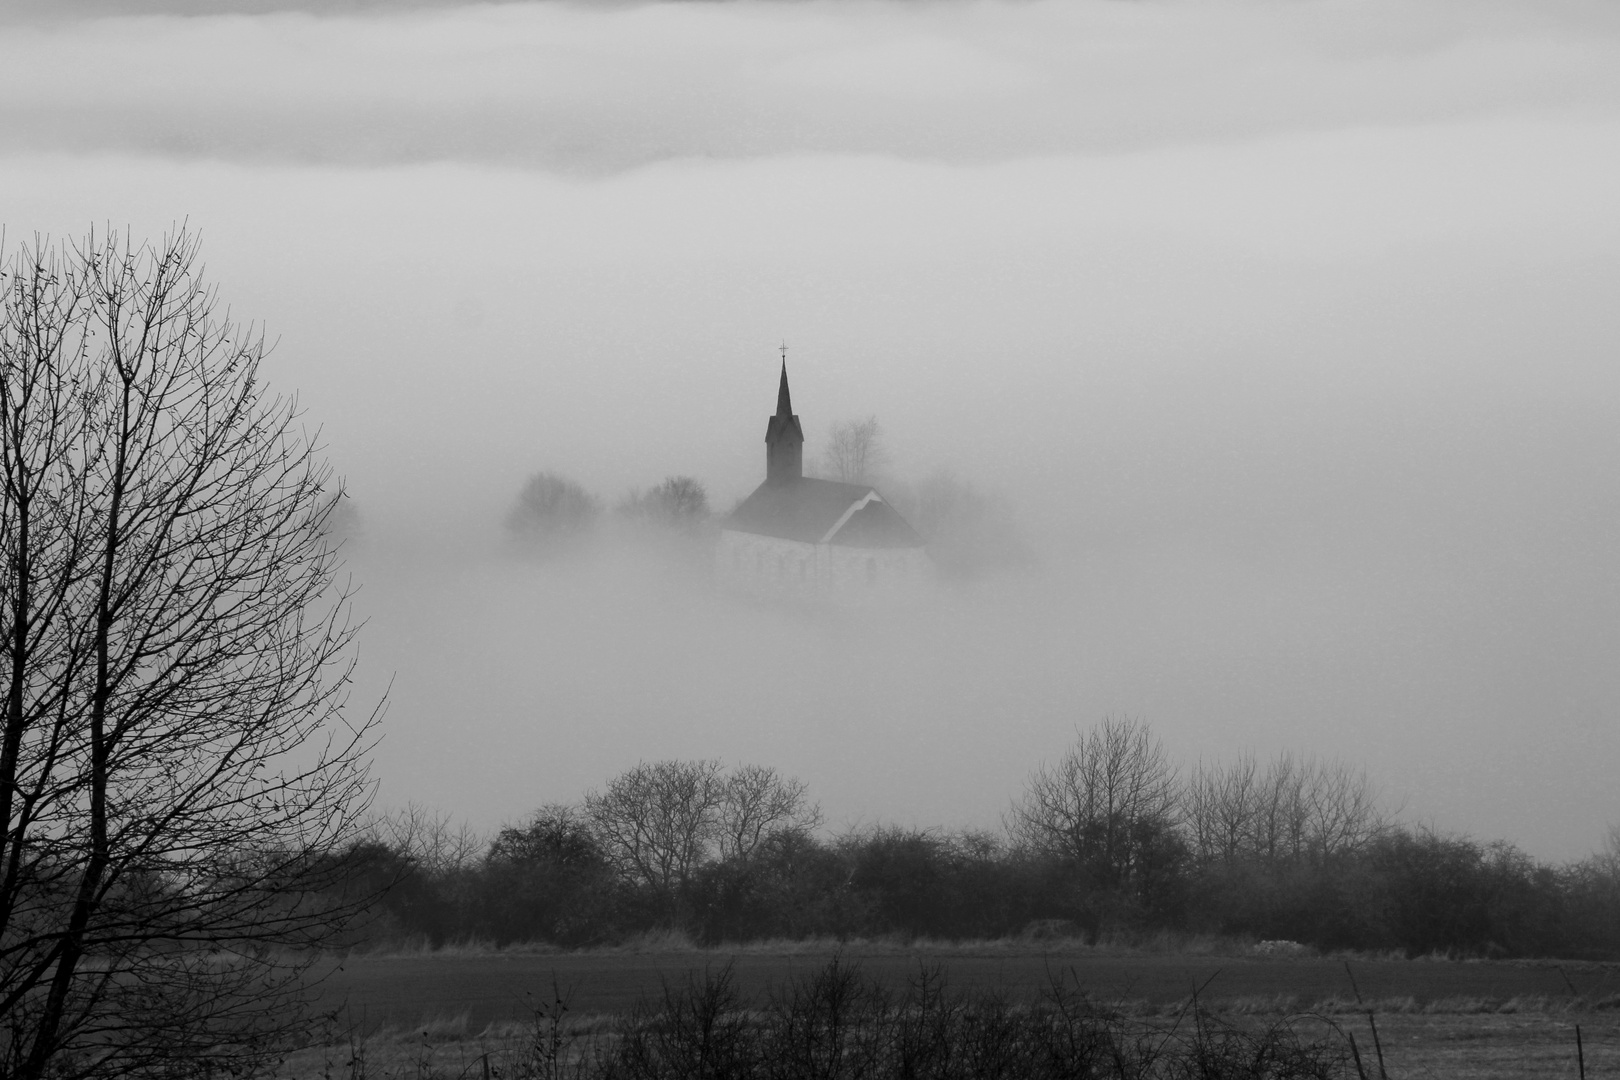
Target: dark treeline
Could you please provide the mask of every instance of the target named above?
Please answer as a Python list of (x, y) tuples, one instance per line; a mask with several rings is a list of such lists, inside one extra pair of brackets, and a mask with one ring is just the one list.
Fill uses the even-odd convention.
[(1620, 959), (1620, 848), (1563, 866), (1541, 863), (1506, 843), (1487, 843), (1392, 822), (1378, 806), (1366, 778), (1339, 765), (1281, 757), (1266, 764), (1247, 758), (1177, 777), (1160, 745), (1140, 723), (1108, 721), (1081, 737), (1058, 763), (1036, 770), (997, 833), (875, 826), (828, 837), (803, 785), (762, 766), (727, 769), (715, 761), (645, 763), (613, 779), (578, 805), (549, 805), (485, 843), (416, 811), (388, 818), (348, 857), (354, 889), (387, 889), (367, 920), (352, 931), (355, 946), (486, 940), (499, 945), (539, 941), (569, 948), (613, 944), (650, 932), (674, 930), (703, 945), (778, 938), (923, 937), (941, 939), (1077, 936), (1091, 942), (1139, 940), (1167, 932), (1292, 941), (1324, 950), (1399, 950), (1403, 953)]

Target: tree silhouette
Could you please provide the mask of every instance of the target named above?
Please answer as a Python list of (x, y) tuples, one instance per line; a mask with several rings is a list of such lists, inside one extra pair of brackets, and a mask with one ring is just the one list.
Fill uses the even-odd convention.
[(0, 751), (0, 1031), (0, 1072), (13, 1077), (127, 1075), (205, 1056), (221, 1071), (261, 1060), (296, 1023), (303, 947), (319, 942), (339, 913), (323, 898), (370, 793), (363, 757), (376, 714), (354, 724), (344, 717), (353, 630), (324, 519), (333, 506), (331, 478), (289, 400), (268, 396), (259, 378), (262, 335), (217, 316), (216, 294), (201, 279), (196, 241), (182, 232), (154, 248), (115, 237), (18, 249), (4, 270), (0, 318), (0, 660), (6, 675)]

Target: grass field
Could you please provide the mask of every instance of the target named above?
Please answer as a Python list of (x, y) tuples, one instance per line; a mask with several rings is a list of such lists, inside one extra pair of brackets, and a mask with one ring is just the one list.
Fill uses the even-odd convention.
[[(880, 981), (900, 987), (924, 965), (938, 965), (953, 988), (996, 990), (1015, 998), (1032, 998), (1061, 975), (1100, 999), (1160, 1008), (1181, 1001), (1198, 985), (1206, 1001), (1237, 1004), (1283, 1002), (1298, 1010), (1362, 999), (1410, 1009), (1451, 1001), (1458, 1008), (1495, 1007), (1516, 1000), (1548, 1004), (1620, 998), (1620, 965), (1499, 961), (1351, 959), (1308, 957), (1282, 959), (1240, 955), (1151, 954), (1069, 947), (898, 947), (849, 945), (838, 954)], [(833, 949), (747, 951), (433, 953), (379, 957), (353, 956), (329, 972), (321, 988), (322, 1009), (344, 1007), (353, 1024), (367, 1033), (386, 1027), (405, 1029), (439, 1017), (464, 1015), (472, 1029), (528, 1019), (538, 995), (550, 996), (554, 984), (565, 993), (575, 1014), (622, 1013), (644, 998), (658, 998), (663, 985), (730, 963), (740, 991), (754, 998), (787, 981), (820, 970), (834, 954)]]
[[(1537, 1078), (1577, 1077), (1575, 1025), (1582, 1027), (1587, 1077), (1620, 1077), (1620, 965), (1566, 963), (1257, 956), (1113, 951), (1066, 945), (1046, 947), (993, 944), (970, 947), (849, 945), (836, 952), (876, 982), (901, 989), (924, 968), (936, 968), (951, 988), (1032, 1001), (1059, 978), (1150, 1022), (1172, 1024), (1196, 986), (1201, 1004), (1236, 1026), (1269, 1025), (1287, 1017), (1330, 1038), (1335, 1027), (1355, 1034), (1371, 1076), (1377, 1076), (1371, 1025), (1376, 1023), (1389, 1077)], [(458, 952), (352, 957), (327, 971), (319, 1004), (340, 1017), (325, 1046), (306, 1049), (287, 1062), (286, 1076), (352, 1076), (355, 1048), (363, 1049), (368, 1077), (482, 1076), (483, 1064), (509, 1055), (534, 1032), (535, 1012), (561, 993), (579, 1030), (601, 1029), (615, 1016), (729, 964), (739, 994), (753, 1001), (827, 966), (834, 949), (772, 949), (554, 953)]]

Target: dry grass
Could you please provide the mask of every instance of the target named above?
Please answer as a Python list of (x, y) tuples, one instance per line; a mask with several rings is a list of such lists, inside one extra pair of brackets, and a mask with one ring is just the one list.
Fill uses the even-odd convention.
[(924, 1076), (945, 1080), (976, 1080), (980, 1077), (1122, 1080), (1215, 1080), (1242, 1075), (1255, 1080), (1329, 1080), (1340, 1075), (1347, 1044), (1330, 1022), (1286, 1017), (1247, 1027), (1228, 1023), (1192, 1000), (1173, 1015), (1156, 1021), (1107, 1007), (1060, 977), (1037, 999), (1019, 1004), (993, 992), (951, 990), (938, 969), (920, 971), (900, 992), (835, 957), (818, 971), (790, 981), (759, 999), (739, 993), (730, 964), (664, 987), (661, 999), (614, 1017), (575, 1021), (562, 991), (535, 1006), (529, 1025), (471, 1031), (468, 1013), (432, 1016), (408, 1031), (386, 1029), (366, 1038), (334, 1029), (324, 1043), (286, 1061), (281, 1075), (368, 1080), (438, 1080), (470, 1075), (553, 1080), (661, 1080), (666, 1077), (744, 1080), (766, 1076), (783, 1080), (894, 1080)]
[[(1090, 989), (1090, 1005), (1147, 1027), (1172, 1028), (1194, 1011), (1227, 1028), (1262, 1033), (1283, 1024), (1312, 1038), (1355, 1035), (1371, 1077), (1377, 1075), (1371, 1026), (1377, 1024), (1389, 1074), (1395, 1078), (1455, 1076), (1470, 1080), (1515, 1076), (1574, 1077), (1573, 1026), (1582, 1026), (1589, 1078), (1620, 1074), (1620, 965), (1532, 962), (1368, 959), (1323, 957), (1278, 955), (1229, 941), (1174, 942), (1107, 942), (1092, 948), (1071, 939), (958, 943), (889, 939), (867, 942), (763, 942), (735, 950), (697, 950), (688, 939), (664, 935), (643, 938), (606, 952), (494, 950), (475, 942), (447, 950), (355, 958), (335, 976), (330, 1005), (348, 1002), (347, 1020), (286, 1062), (282, 1075), (363, 1080), (447, 1080), (458, 1077), (533, 1075), (537, 1041), (544, 1033), (584, 1042), (616, 1037), (627, 1015), (671, 986), (680, 987), (722, 968), (735, 970), (739, 994), (756, 1002), (840, 956), (890, 993), (898, 993), (923, 970), (937, 970), (950, 991), (995, 997), (1025, 1009), (1056, 977)], [(573, 994), (575, 1007), (554, 1030), (542, 1022), (549, 1001)], [(1197, 1011), (1188, 991), (1200, 987)]]
[[(1379, 1076), (1372, 1029), (1375, 1022), (1388, 1075), (1403, 1080), (1496, 1080), (1532, 1076), (1548, 1079), (1576, 1076), (1575, 1025), (1581, 1024), (1587, 1077), (1620, 1074), (1620, 1018), (1589, 1000), (1530, 995), (1497, 1000), (1474, 997), (1455, 997), (1423, 1002), (1407, 995), (1360, 1003), (1348, 998), (1322, 1002), (1304, 1013), (1291, 995), (1272, 995), (1214, 1001), (1201, 1013), (1189, 1001), (1176, 1005), (1137, 1003), (1127, 1016), (1093, 1000), (1088, 1007), (1119, 1032), (1168, 1034), (1194, 1042), (1210, 1032), (1247, 1040), (1283, 1039), (1299, 1046), (1344, 1047), (1355, 1036), (1368, 1077)], [(628, 1021), (624, 1016), (583, 1015), (538, 1009), (528, 1022), (502, 1022), (474, 1031), (465, 1013), (436, 1014), (409, 1028), (389, 1028), (364, 1039), (334, 1029), (325, 1043), (289, 1057), (278, 1074), (282, 1077), (358, 1080), (450, 1080), (465, 1077), (587, 1076), (582, 1046), (613, 1047), (630, 1033), (658, 1031), (657, 1009)], [(1352, 1060), (1328, 1054), (1328, 1071), (1296, 1074), (1356, 1077)], [(736, 1013), (747, 1030), (757, 1031), (767, 1024), (767, 1012), (755, 1007)], [(565, 1050), (551, 1058), (553, 1072), (543, 1069), (548, 1042)], [(1173, 1076), (1224, 1076), (1228, 1073), (1176, 1071)], [(1196, 1053), (1182, 1059), (1191, 1070)], [(987, 1001), (970, 995), (956, 1000)]]
[(1259, 1015), (1271, 1010), (1266, 1001), (1338, 1015), (1372, 1008), (1381, 1013), (1609, 1012), (1620, 1006), (1620, 966), (1507, 962), (1431, 962), (1352, 960), (1349, 972), (1341, 959), (1243, 954), (1128, 951), (1109, 945), (1093, 948), (1067, 941), (1028, 943), (996, 941), (961, 944), (887, 939), (874, 942), (763, 942), (738, 950), (696, 950), (683, 938), (642, 938), (617, 950), (585, 952), (489, 950), (474, 943), (434, 952), (357, 955), (328, 965), (319, 991), (321, 1007), (362, 1016), (361, 1030), (412, 1025), (421, 1017), (469, 1011), (472, 1030), (527, 1016), (535, 996), (556, 982), (573, 992), (579, 1009), (617, 1014), (658, 993), (663, 983), (729, 963), (746, 993), (758, 995), (839, 955), (895, 988), (904, 984), (922, 965), (941, 965), (954, 986), (998, 991), (1028, 1001), (1060, 973), (1086, 986), (1097, 999), (1121, 1003), (1146, 1002), (1173, 1009), (1196, 984), (1210, 1001)]
[(436, 957), (487, 957), (503, 955), (526, 956), (561, 954), (568, 951), (557, 946), (542, 942), (523, 942), (500, 945), (487, 939), (469, 938), (452, 940), (435, 946), (427, 936), (418, 935), (390, 941), (375, 948), (356, 948), (345, 951), (337, 958), (344, 959), (354, 956), (376, 959)]

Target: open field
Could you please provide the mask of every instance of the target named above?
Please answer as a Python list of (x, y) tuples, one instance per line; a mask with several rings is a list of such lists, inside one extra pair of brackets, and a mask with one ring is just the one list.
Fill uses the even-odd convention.
[[(1612, 1011), (1605, 1014), (1494, 1013), (1376, 1014), (1388, 1076), (1393, 1080), (1514, 1080), (1526, 1077), (1548, 1080), (1579, 1076), (1573, 1029), (1578, 1022), (1583, 1029), (1586, 1076), (1595, 1080), (1620, 1076), (1620, 1028)], [(514, 1064), (521, 1060), (529, 1040), (526, 1033), (511, 1027), (485, 1032), (460, 1030), (452, 1023), (439, 1025), (427, 1033), (396, 1032), (367, 1040), (342, 1040), (299, 1052), (288, 1059), (280, 1075), (288, 1080), (364, 1076), (377, 1080), (424, 1080), (481, 1076), (486, 1059), (493, 1075), (522, 1076)], [(1341, 1030), (1355, 1033), (1369, 1078), (1378, 1076), (1374, 1051), (1365, 1017), (1340, 1015), (1330, 1018)], [(1325, 1023), (1306, 1019), (1298, 1024), (1303, 1036), (1329, 1038), (1337, 1034)], [(1225, 1017), (1247, 1027), (1276, 1023), (1278, 1016)], [(1353, 1067), (1346, 1066), (1343, 1076), (1354, 1078)], [(355, 1068), (357, 1050), (363, 1065)]]
[[(1374, 1002), (1411, 1002), (1419, 1008), (1443, 1001), (1500, 1003), (1529, 999), (1555, 1004), (1578, 997), (1593, 1002), (1620, 995), (1620, 964), (1360, 959), (1349, 961), (1355, 988), (1341, 959), (1109, 952), (1076, 945), (1043, 949), (1025, 946), (931, 947), (915, 949), (851, 945), (838, 954), (881, 982), (900, 988), (924, 965), (940, 967), (952, 988), (999, 991), (1014, 999), (1033, 999), (1057, 977), (1067, 977), (1098, 999), (1163, 1007), (1185, 1000), (1195, 985), (1209, 1003), (1283, 1001), (1300, 1010), (1362, 998)], [(386, 1027), (405, 1029), (436, 1017), (465, 1015), (472, 1029), (527, 1020), (540, 997), (549, 998), (555, 981), (577, 1015), (625, 1012), (642, 999), (657, 999), (665, 983), (680, 985), (690, 976), (731, 963), (737, 988), (747, 997), (760, 998), (774, 987), (824, 968), (835, 951), (764, 950), (663, 952), (449, 953), (350, 958), (329, 974), (322, 987), (321, 1008), (345, 1007), (352, 1024), (367, 1032)]]
[[(1378, 1076), (1371, 1025), (1376, 1022), (1389, 1077), (1505, 1078), (1578, 1076), (1574, 1027), (1581, 1026), (1587, 1077), (1620, 1077), (1620, 965), (1536, 962), (1350, 959), (1326, 958), (1130, 953), (1068, 945), (1044, 949), (1012, 945), (900, 947), (853, 945), (838, 954), (868, 978), (899, 992), (925, 968), (937, 968), (949, 987), (970, 993), (993, 992), (1015, 1002), (1033, 1002), (1058, 978), (1146, 1024), (1169, 1029), (1179, 1024), (1194, 986), (1208, 1015), (1241, 1030), (1259, 1031), (1288, 1020), (1305, 1039), (1344, 1042), (1344, 1033), (1354, 1033), (1370, 1076)], [(288, 1061), (283, 1075), (428, 1078), (484, 1075), (524, 1075), (518, 1063), (538, 1032), (536, 1013), (553, 999), (553, 983), (569, 1001), (568, 1024), (584, 1037), (610, 1029), (614, 1017), (726, 966), (741, 999), (760, 1004), (773, 991), (825, 969), (833, 950), (781, 950), (540, 953), (505, 952), (354, 957), (332, 972), (322, 988), (322, 1007), (342, 1009), (328, 1046), (308, 1048)]]

